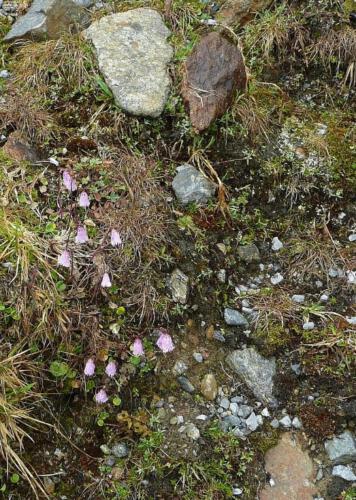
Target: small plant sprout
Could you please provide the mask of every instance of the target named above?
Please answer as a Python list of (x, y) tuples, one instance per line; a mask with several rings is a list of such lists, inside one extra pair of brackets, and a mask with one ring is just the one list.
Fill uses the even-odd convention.
[(134, 342), (132, 347), (132, 351), (134, 356), (144, 356), (144, 350), (142, 341), (138, 338), (136, 338)]
[(71, 264), (71, 257), (69, 251), (65, 250), (58, 256), (58, 265), (60, 265), (67, 268), (70, 268)]
[(114, 247), (118, 247), (122, 245), (122, 240), (120, 235), (118, 231), (114, 229), (112, 229), (111, 234), (111, 245)]
[(76, 181), (75, 181), (67, 170), (66, 169), (63, 173), (63, 183), (67, 190), (71, 192), (73, 192), (77, 190), (77, 188)]
[(160, 335), (158, 339), (156, 344), (163, 353), (167, 353), (173, 351), (174, 349), (174, 345), (171, 336), (165, 331), (167, 330), (160, 330)]
[(88, 237), (87, 231), (85, 227), (86, 226), (79, 226), (77, 230), (76, 238), (75, 239), (75, 243), (79, 244), (83, 244), (87, 242), (88, 242), (89, 238)]
[(95, 364), (93, 359), (91, 358), (89, 358), (86, 363), (84, 369), (84, 375), (88, 377), (90, 377), (94, 375), (95, 371)]
[(101, 287), (106, 288), (110, 288), (112, 285), (110, 278), (108, 273), (104, 273), (101, 283)]
[(82, 208), (89, 208), (90, 205), (90, 201), (88, 195), (85, 191), (81, 192), (81, 193), (79, 197), (79, 206)]
[(115, 377), (115, 376), (117, 372), (117, 366), (115, 361), (110, 361), (107, 365), (105, 371), (107, 375), (111, 378)]
[(95, 395), (95, 399), (96, 403), (101, 404), (103, 404), (107, 402), (108, 400), (108, 396), (105, 390), (104, 389), (100, 389)]

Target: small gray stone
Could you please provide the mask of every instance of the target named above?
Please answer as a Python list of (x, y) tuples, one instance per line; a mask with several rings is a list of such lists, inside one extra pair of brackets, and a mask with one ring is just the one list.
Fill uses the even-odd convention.
[(10, 78), (11, 75), (10, 74), (8, 70), (5, 69), (0, 71), (0, 78), (6, 79)]
[(221, 407), (227, 410), (228, 408), (229, 410), (230, 403), (228, 399), (226, 398), (222, 398), (220, 402), (220, 407)]
[(188, 368), (186, 364), (181, 360), (177, 360), (174, 365), (172, 370), (175, 375), (182, 375), (186, 372)]
[(177, 168), (177, 173), (173, 180), (172, 186), (176, 196), (180, 203), (184, 205), (193, 202), (204, 205), (213, 197), (215, 190), (215, 185), (194, 167), (188, 164), (183, 164)]
[(235, 487), (233, 489), (233, 495), (236, 496), (241, 496), (243, 492), (243, 490), (241, 488)]
[(183, 376), (181, 376), (177, 379), (182, 389), (186, 392), (191, 394), (195, 392), (195, 388), (193, 384), (189, 381), (189, 379)]
[(315, 327), (315, 323), (311, 321), (310, 321), (303, 323), (303, 330), (307, 331), (310, 330), (314, 329)]
[(264, 408), (261, 413), (262, 416), (266, 417), (270, 417), (270, 413), (268, 409), (269, 408)]
[(198, 363), (202, 363), (204, 359), (201, 353), (195, 352), (193, 353), (193, 357)]
[(182, 304), (186, 304), (188, 296), (189, 286), (189, 278), (181, 270), (177, 268), (172, 273), (168, 281), (168, 286), (171, 292), (172, 297), (173, 301)]
[(238, 409), (238, 405), (239, 404), (231, 402), (233, 403), (230, 403), (230, 407), (229, 407), (232, 414), (233, 415), (237, 415)]
[(279, 423), (285, 428), (290, 428), (292, 426), (292, 422), (290, 417), (289, 416), (288, 414), (281, 419), (280, 418)]
[(187, 435), (190, 439), (195, 440), (199, 439), (200, 435), (200, 432), (198, 428), (192, 423), (188, 423), (185, 428), (185, 431)]
[(298, 376), (301, 375), (302, 371), (301, 369), (301, 365), (299, 364), (292, 364), (291, 367), (292, 371)]
[(246, 424), (249, 430), (250, 430), (253, 432), (258, 428), (259, 424), (256, 414), (253, 411), (246, 421)]
[(85, 32), (86, 36), (92, 41), (96, 52), (100, 69), (118, 104), (124, 111), (134, 115), (157, 117), (162, 113), (169, 93), (170, 81), (167, 68), (173, 54), (173, 50), (167, 39), (170, 33), (158, 11), (147, 8), (138, 8), (105, 16), (94, 22)]
[(201, 392), (205, 398), (206, 399), (210, 401), (214, 401), (217, 395), (218, 388), (215, 376), (211, 373), (205, 375), (201, 383)]
[(224, 342), (226, 341), (224, 335), (219, 331), (214, 331), (213, 336), (214, 339), (220, 341), (220, 342)]
[(301, 421), (298, 417), (294, 417), (292, 421), (292, 426), (296, 429), (302, 429), (303, 426)]
[(242, 423), (241, 419), (238, 417), (231, 415), (230, 416), (226, 416), (224, 419), (224, 422), (227, 423), (229, 428), (236, 427), (240, 427)]
[(279, 273), (277, 273), (273, 275), (270, 280), (273, 285), (276, 285), (280, 283), (284, 280), (284, 277)]
[(220, 283), (224, 283), (226, 282), (227, 274), (225, 269), (220, 269), (218, 272), (217, 276)]
[(246, 419), (252, 412), (252, 408), (249, 406), (245, 405), (241, 405), (238, 409), (237, 414), (238, 416)]
[(271, 422), (270, 424), (272, 428), (276, 429), (279, 428), (279, 422), (275, 417)]
[(238, 374), (258, 399), (270, 404), (275, 405), (276, 401), (272, 394), (273, 390), (273, 381), (276, 371), (276, 364), (274, 359), (264, 359), (253, 347), (240, 350), (236, 350), (229, 354), (226, 359), (227, 365)]
[(113, 445), (111, 451), (114, 456), (118, 458), (124, 458), (124, 457), (128, 456), (129, 451), (127, 445), (124, 443), (118, 443), (118, 444)]
[(283, 244), (279, 239), (278, 237), (274, 237), (272, 240), (272, 245), (271, 247), (273, 251), (278, 251), (282, 249), (283, 248)]
[(108, 467), (112, 467), (114, 464), (115, 466), (116, 460), (115, 456), (111, 455), (110, 455), (105, 458), (105, 465), (110, 466)]
[(229, 308), (225, 308), (224, 311), (224, 319), (226, 323), (230, 326), (242, 326), (246, 327), (249, 325), (248, 322), (244, 316), (238, 311), (234, 309)]
[(305, 300), (305, 295), (299, 295), (297, 294), (292, 296), (292, 301), (299, 304), (303, 303)]
[(104, 444), (100, 446), (100, 450), (106, 455), (109, 455), (111, 451), (109, 447), (105, 444)]
[(260, 261), (260, 254), (259, 250), (255, 244), (248, 244), (250, 245), (239, 246), (237, 249), (237, 253), (240, 259), (245, 262), (249, 264)]
[(333, 467), (332, 471), (332, 475), (335, 476), (340, 477), (345, 480), (348, 481), (356, 481), (356, 476), (350, 467), (342, 465), (337, 465)]
[(354, 435), (349, 431), (344, 431), (341, 435), (337, 436), (330, 440), (326, 441), (325, 446), (326, 451), (329, 457), (333, 464), (347, 464), (355, 460), (356, 460), (356, 445)]

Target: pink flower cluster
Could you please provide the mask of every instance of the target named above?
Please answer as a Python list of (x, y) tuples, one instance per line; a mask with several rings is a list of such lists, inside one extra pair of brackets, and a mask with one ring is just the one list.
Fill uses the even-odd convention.
[[(77, 191), (77, 183), (68, 170), (63, 170), (63, 183), (66, 189), (71, 193)], [(89, 238), (86, 227), (83, 225), (78, 225), (77, 232), (75, 238), (75, 244), (84, 244), (88, 242)], [(58, 257), (58, 265), (68, 268), (71, 268), (71, 254), (66, 248)], [(119, 232), (114, 227), (111, 231), (110, 242), (113, 247), (118, 247), (122, 246), (122, 240)], [(86, 209), (90, 207), (90, 200), (88, 194), (84, 191), (82, 191), (79, 196), (78, 205), (82, 208)], [(106, 271), (102, 277), (101, 284), (101, 288), (110, 288), (112, 285), (109, 274)]]
[[(89, 358), (86, 362), (84, 369), (84, 375), (87, 377), (91, 377), (95, 374), (96, 366), (93, 358)], [(117, 365), (115, 361), (110, 361), (106, 366), (105, 371), (106, 375), (111, 378), (115, 377), (117, 373)], [(101, 388), (95, 395), (95, 401), (99, 404), (103, 404), (107, 402), (109, 398), (105, 390), (106, 389)]]

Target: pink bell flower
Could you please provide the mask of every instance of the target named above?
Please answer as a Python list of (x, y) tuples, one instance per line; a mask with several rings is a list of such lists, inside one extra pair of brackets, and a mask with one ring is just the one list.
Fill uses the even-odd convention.
[(106, 288), (110, 288), (112, 285), (110, 278), (108, 273), (104, 273), (101, 283), (101, 287)]
[(63, 173), (63, 181), (64, 185), (68, 191), (73, 192), (77, 190), (77, 188), (76, 181), (75, 181), (67, 170), (66, 169)]
[(112, 361), (108, 363), (105, 370), (106, 374), (111, 378), (115, 377), (115, 376), (117, 372), (117, 366), (115, 362), (113, 361)]
[(161, 331), (160, 335), (156, 343), (156, 344), (163, 353), (167, 353), (173, 351), (174, 349), (174, 345), (172, 339), (172, 337), (165, 331)]
[(79, 206), (82, 208), (89, 208), (90, 205), (90, 201), (88, 195), (85, 191), (81, 192), (81, 193), (79, 197)]
[(118, 247), (122, 245), (122, 240), (120, 235), (118, 231), (114, 229), (112, 229), (111, 234), (111, 245), (114, 247)]
[(138, 338), (136, 338), (134, 342), (132, 347), (132, 351), (134, 356), (144, 356), (144, 350), (142, 341)]
[(75, 243), (79, 244), (83, 244), (87, 242), (88, 242), (89, 238), (88, 237), (87, 231), (85, 226), (79, 226), (77, 230), (76, 238), (75, 239)]
[(95, 401), (99, 404), (103, 404), (107, 402), (108, 400), (108, 396), (105, 390), (104, 389), (100, 389), (95, 395)]
[(95, 371), (95, 364), (93, 359), (91, 358), (89, 359), (88, 359), (85, 365), (84, 371), (84, 375), (89, 377), (94, 375)]
[(69, 268), (71, 267), (71, 257), (69, 251), (65, 250), (58, 256), (58, 265), (60, 265), (64, 267)]

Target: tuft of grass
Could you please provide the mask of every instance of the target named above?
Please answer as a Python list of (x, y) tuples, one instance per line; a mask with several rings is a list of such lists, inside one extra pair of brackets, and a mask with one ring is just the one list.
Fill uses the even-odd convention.
[(37, 478), (35, 473), (25, 464), (16, 448), (19, 448), (20, 452), (24, 450), (24, 441), (31, 438), (30, 431), (36, 429), (45, 423), (32, 416), (35, 406), (39, 401), (39, 395), (34, 391), (33, 384), (28, 382), (34, 376), (34, 367), (28, 360), (25, 352), (15, 354), (11, 354), (0, 360), (0, 456), (6, 461), (8, 474), (10, 469), (16, 469), (24, 479), (28, 481), (36, 497), (39, 498), (39, 492), (47, 498), (48, 497), (41, 484)]

